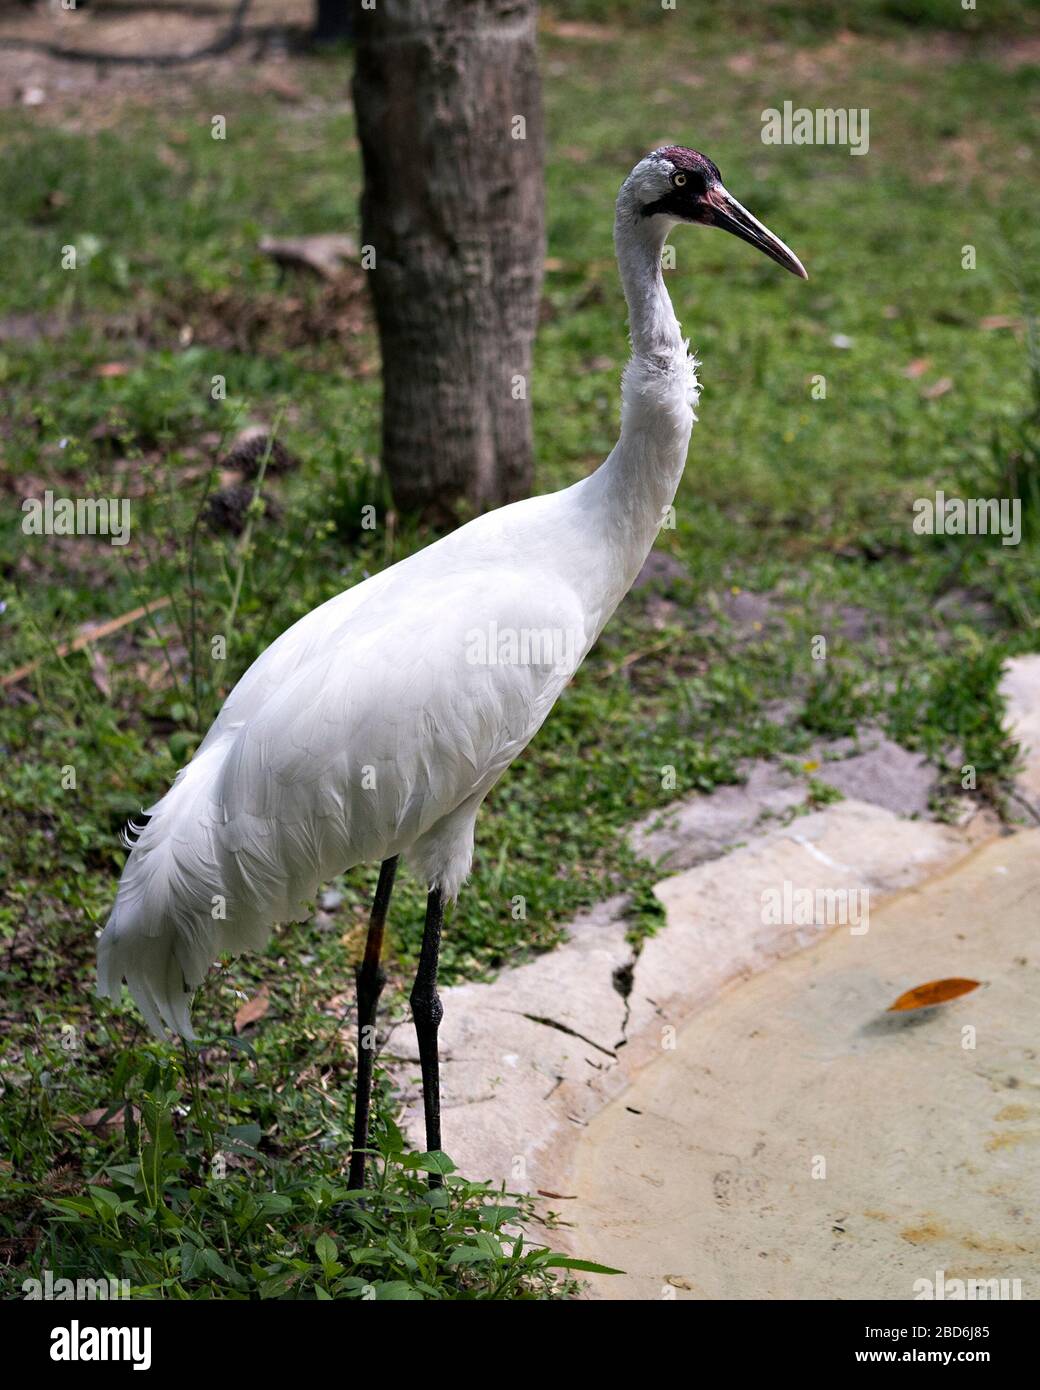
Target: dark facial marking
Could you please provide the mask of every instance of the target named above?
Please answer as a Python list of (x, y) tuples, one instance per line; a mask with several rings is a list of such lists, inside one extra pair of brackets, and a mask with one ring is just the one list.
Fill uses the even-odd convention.
[(671, 190), (654, 202), (639, 209), (644, 217), (661, 213), (686, 221), (710, 220), (710, 212), (702, 201), (708, 188), (721, 181), (720, 171), (710, 159), (696, 151), (683, 147), (674, 146), (664, 148), (658, 152), (661, 157), (669, 160), (675, 167), (671, 177)]

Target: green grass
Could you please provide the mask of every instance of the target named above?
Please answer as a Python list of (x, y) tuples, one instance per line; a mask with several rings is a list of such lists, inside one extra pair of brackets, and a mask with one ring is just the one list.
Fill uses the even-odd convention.
[[(342, 1195), (354, 1046), (344, 1021), (376, 866), (350, 872), (339, 911), (275, 933), (268, 951), (215, 971), (195, 1010), (206, 1045), (188, 1060), (146, 1041), (134, 1011), (98, 1005), (90, 995), (94, 942), (124, 857), (117, 835), (125, 818), (161, 794), (244, 667), (285, 626), (323, 599), (430, 538), (408, 527), (359, 529), (360, 503), (379, 499), (377, 345), (360, 312), (279, 271), (255, 249), (261, 232), (357, 231), (358, 162), (341, 60), (303, 59), (311, 105), (283, 106), (239, 86), (124, 107), (107, 129), (38, 124), (22, 109), (1, 115), (8, 149), (0, 179), (5, 261), (0, 317), (37, 314), (47, 333), (0, 344), (5, 489), (3, 670), (42, 657), (38, 671), (0, 707), (3, 1019), (0, 1256), (14, 1289), (31, 1272), (111, 1273), (164, 1296), (333, 1296), (529, 1297), (565, 1294), (541, 1256), (515, 1256), (511, 1243), (457, 1258), (455, 1251), (502, 1239), (499, 1198), (456, 1180), (444, 1207), (427, 1197), (401, 1148), (384, 1079), (375, 1116), (385, 1216), (367, 1216)], [(670, 292), (702, 363), (703, 396), (674, 528), (660, 537), (685, 574), (627, 601), (535, 742), (488, 800), (479, 827), (475, 873), (446, 930), (443, 979), (477, 979), (554, 942), (571, 914), (619, 889), (630, 893), (633, 936), (654, 927), (653, 870), (625, 846), (625, 827), (678, 796), (738, 780), (746, 757), (788, 756), (872, 722), (937, 763), (951, 792), (971, 763), (980, 796), (1002, 809), (1016, 752), (1000, 727), (1000, 662), (1038, 644), (1037, 371), (1022, 330), (979, 327), (983, 319), (1028, 320), (1038, 295), (1032, 130), (1038, 68), (1007, 58), (1036, 13), (1006, 0), (977, 41), (978, 14), (951, 8), (957, 41), (937, 46), (935, 4), (857, 6), (856, 34), (839, 40), (846, 7), (776, 5), (721, 21), (719, 7), (590, 7), (573, 0), (557, 12), (614, 26), (585, 38), (544, 37), (549, 269), (533, 387), (540, 490), (566, 485), (599, 463), (615, 440), (626, 325), (611, 252), (610, 211), (620, 176), (652, 144), (680, 139), (712, 154), (732, 191), (798, 251), (813, 277), (803, 285), (730, 237), (678, 228)], [(248, 549), (201, 529), (193, 558), (188, 539), (210, 467), (238, 423), (275, 421), (300, 468), (264, 483), (279, 515), (254, 518)], [(134, 542), (22, 537), (19, 500), (47, 487), (59, 495), (131, 495)], [(1026, 503), (1024, 542), (913, 535), (912, 502), (941, 488), (973, 497), (1018, 491)], [(760, 112), (789, 98), (802, 105), (870, 107), (871, 153), (760, 144)], [(394, 899), (386, 1011), (401, 1016), (421, 937), (422, 891), (405, 876)], [(53, 650), (78, 627), (167, 594), (175, 606), (96, 645), (104, 667)], [(271, 1004), (247, 1043), (230, 1035), (235, 1007), (266, 984)], [(729, 616), (734, 590), (771, 596), (760, 632)], [(200, 661), (191, 680), (188, 570), (195, 563)], [(131, 1123), (86, 1128), (81, 1117), (127, 1103)], [(214, 1145), (236, 1157), (228, 1178), (207, 1175)], [(229, 636), (226, 661), (208, 660), (210, 635)], [(210, 139), (215, 112), (228, 115), (228, 141)], [(76, 272), (59, 268), (66, 245), (80, 249)], [(960, 269), (964, 244), (977, 247), (977, 270)], [(228, 400), (211, 399), (213, 376), (226, 377)], [(828, 637), (827, 661), (811, 659), (815, 636)]]
[[(525, 1231), (533, 1216), (533, 1202), (458, 1177), (444, 1154), (406, 1154), (401, 1134), (389, 1119), (363, 1191), (349, 1191), (335, 1164), (336, 1127), (298, 1095), (282, 1100), (254, 1082), (262, 1064), (250, 1065), (251, 1047), (238, 1041), (233, 1047), (170, 1058), (162, 1048), (113, 1046), (106, 1060), (121, 1103), (71, 1121), (64, 1107), (82, 1086), (75, 1049), (48, 1044), (45, 1033), (27, 1054), (8, 1101), (13, 1175), (5, 1184), (9, 1223), (16, 1229), (28, 1215), (47, 1226), (24, 1270), (8, 1271), (6, 1294), (13, 1297), (48, 1268), (57, 1279), (125, 1279), (129, 1297), (190, 1300), (210, 1298), (412, 1300), (492, 1300), (566, 1297), (578, 1287), (569, 1271), (595, 1267), (528, 1241)], [(76, 1143), (87, 1181), (69, 1164), (57, 1164), (38, 1182), (24, 1180), (35, 1142), (56, 1132)], [(286, 1109), (296, 1121), (319, 1125), (318, 1153), (305, 1164), (281, 1152), (270, 1131), (282, 1129)], [(435, 1191), (426, 1184), (429, 1172), (439, 1172), (445, 1185)], [(115, 1129), (116, 1143), (97, 1137)], [(200, 1084), (204, 1064), (210, 1085)]]

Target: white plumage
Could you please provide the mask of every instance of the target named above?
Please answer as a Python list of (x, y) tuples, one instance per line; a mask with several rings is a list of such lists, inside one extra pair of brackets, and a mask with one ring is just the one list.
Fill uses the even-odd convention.
[[(562, 492), (520, 502), (486, 515), (318, 607), (288, 630), (257, 659), (235, 687), (195, 756), (156, 806), (128, 859), (98, 953), (98, 993), (117, 999), (124, 979), (152, 1030), (191, 1036), (189, 998), (219, 954), (263, 947), (272, 922), (298, 920), (322, 881), (359, 863), (405, 854), (422, 880), (453, 899), (470, 870), (476, 812), (492, 786), (531, 739), (635, 578), (672, 502), (685, 461), (699, 385), (661, 276), (661, 250), (668, 231), (678, 220), (721, 224), (804, 276), (797, 259), (725, 193), (713, 164), (693, 152), (671, 146), (641, 160), (618, 194), (615, 241), (630, 317), (633, 355), (623, 377), (621, 436), (610, 456), (594, 474)], [(502, 638), (515, 643), (520, 659), (492, 659)]]

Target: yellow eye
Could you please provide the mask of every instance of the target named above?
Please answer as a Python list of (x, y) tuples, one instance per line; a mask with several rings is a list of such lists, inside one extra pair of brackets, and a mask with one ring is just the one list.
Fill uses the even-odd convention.
[(687, 180), (687, 175), (684, 173), (678, 172), (673, 175), (673, 184), (680, 187), (686, 184)]

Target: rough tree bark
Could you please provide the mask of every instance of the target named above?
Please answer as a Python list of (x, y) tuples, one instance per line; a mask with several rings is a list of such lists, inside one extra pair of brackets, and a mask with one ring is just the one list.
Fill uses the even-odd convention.
[(383, 359), (383, 458), (398, 507), (444, 523), (527, 495), (532, 477), (530, 370), (544, 255), (542, 115), (536, 53), (536, 0), (379, 0), (373, 8), (356, 10), (357, 54), (354, 95), (364, 167), (362, 241), (376, 257), (370, 275)]

